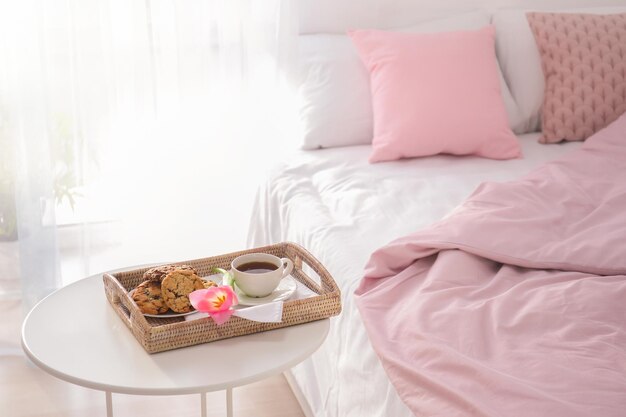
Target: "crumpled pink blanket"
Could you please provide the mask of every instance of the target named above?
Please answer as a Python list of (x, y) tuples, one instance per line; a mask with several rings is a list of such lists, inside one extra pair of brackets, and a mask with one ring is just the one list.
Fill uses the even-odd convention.
[(371, 342), (400, 397), (417, 416), (466, 416), (625, 417), (626, 409), (626, 114), (585, 142), (581, 148), (513, 182), (484, 184), (457, 210), (431, 228), (397, 240), (373, 253), (355, 298)]

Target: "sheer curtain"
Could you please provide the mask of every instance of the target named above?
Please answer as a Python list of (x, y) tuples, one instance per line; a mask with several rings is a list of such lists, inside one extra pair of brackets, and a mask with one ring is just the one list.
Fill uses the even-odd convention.
[[(288, 140), (295, 126), (293, 98), (285, 70), (293, 55), (295, 27), (290, 1), (270, 0), (27, 0), (0, 2), (0, 231), (3, 277), (18, 270), (19, 284), (3, 278), (0, 291), (21, 295), (26, 308), (57, 287), (94, 273), (131, 265), (188, 259), (243, 248), (253, 194), (264, 170), (294, 144)], [(13, 268), (7, 262), (19, 258), (19, 265)]]

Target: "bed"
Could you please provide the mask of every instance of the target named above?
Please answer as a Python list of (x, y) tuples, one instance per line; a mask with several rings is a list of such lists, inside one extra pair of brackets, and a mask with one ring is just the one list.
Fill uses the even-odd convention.
[[(324, 263), (342, 290), (343, 313), (333, 320), (328, 340), (310, 359), (292, 369), (287, 377), (307, 416), (409, 416), (414, 415), (397, 394), (370, 342), (353, 296), (362, 280), (366, 263), (374, 251), (397, 238), (426, 227), (450, 215), (480, 184), (513, 180), (544, 164), (580, 148), (582, 142), (569, 142), (548, 146), (538, 143), (539, 133), (520, 133), (538, 128), (537, 103), (523, 87), (515, 87), (515, 78), (527, 83), (540, 82), (531, 74), (516, 67), (515, 60), (509, 57), (499, 62), (520, 114), (515, 129), (524, 158), (501, 161), (471, 156), (440, 155), (375, 164), (366, 162), (372, 147), (368, 144), (344, 143), (340, 146), (312, 145), (303, 147), (313, 149), (295, 152), (276, 165), (258, 192), (249, 231), (248, 246), (253, 247), (284, 241), (292, 241), (303, 245)], [(376, 1), (376, 15), (354, 5), (335, 8), (333, 2), (323, 3), (303, 2), (301, 32), (304, 37), (317, 33), (332, 33), (360, 25), (391, 27), (409, 24), (412, 20), (445, 16), (468, 8), (466, 3), (447, 2), (442, 6), (425, 10), (424, 2), (388, 2), (386, 8)], [(508, 10), (499, 17), (501, 26), (506, 26), (511, 16)], [(561, 2), (555, 1), (540, 7), (559, 7)], [(507, 55), (505, 46), (498, 45), (501, 55)], [(503, 6), (520, 6), (514, 0)], [(533, 89), (541, 91), (543, 85), (532, 85)], [(619, 2), (606, 2), (607, 5), (624, 5)], [(575, 6), (585, 7), (582, 1)], [(331, 131), (322, 129), (324, 135)]]
[(372, 252), (390, 241), (411, 231), (420, 229), (445, 216), (459, 204), (482, 182), (510, 180), (545, 162), (579, 147), (581, 143), (570, 143), (548, 148), (537, 143), (538, 133), (520, 136), (525, 158), (507, 161), (496, 161), (473, 157), (438, 156), (389, 164), (371, 165), (367, 163), (368, 146), (345, 147), (308, 152), (302, 150), (277, 166), (258, 193), (248, 241), (250, 248), (281, 241), (294, 241), (304, 246), (326, 265), (342, 291), (343, 313), (333, 321), (327, 342), (312, 358), (292, 370), (292, 387), (301, 392), (300, 398), (306, 398), (314, 416), (408, 416), (412, 415), (395, 393), (370, 345), (352, 296), (362, 277), (365, 265)]

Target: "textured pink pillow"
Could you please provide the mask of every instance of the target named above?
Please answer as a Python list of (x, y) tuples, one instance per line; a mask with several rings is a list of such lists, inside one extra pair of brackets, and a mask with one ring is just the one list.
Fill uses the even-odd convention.
[(626, 111), (626, 14), (605, 15), (550, 13), (528, 13), (527, 17), (539, 49), (546, 83), (542, 112), (542, 143), (583, 140), (614, 121)]
[(348, 32), (370, 74), (374, 119), (373, 151), (369, 160), (376, 162), (443, 153), (462, 155), (471, 154), (494, 159), (511, 159), (522, 155), (516, 138), (508, 126), (507, 114), (500, 90), (495, 50), (495, 31), (492, 25), (479, 30), (438, 33), (407, 33), (372, 30), (357, 30)]

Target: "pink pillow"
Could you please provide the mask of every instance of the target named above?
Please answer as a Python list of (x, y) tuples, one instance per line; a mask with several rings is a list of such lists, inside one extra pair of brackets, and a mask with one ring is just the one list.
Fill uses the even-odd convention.
[(509, 159), (521, 156), (521, 150), (516, 138), (509, 127), (505, 106), (501, 95), (495, 51), (495, 30), (492, 25), (479, 30), (438, 33), (407, 33), (372, 30), (357, 30), (348, 32), (370, 74), (374, 121), (373, 151), (368, 161), (377, 162), (444, 153), (459, 155), (471, 154), (494, 159)]
[(546, 84), (542, 109), (542, 143), (583, 140), (610, 124), (626, 111), (626, 14), (605, 15), (554, 13), (528, 13), (527, 17), (540, 52)]

